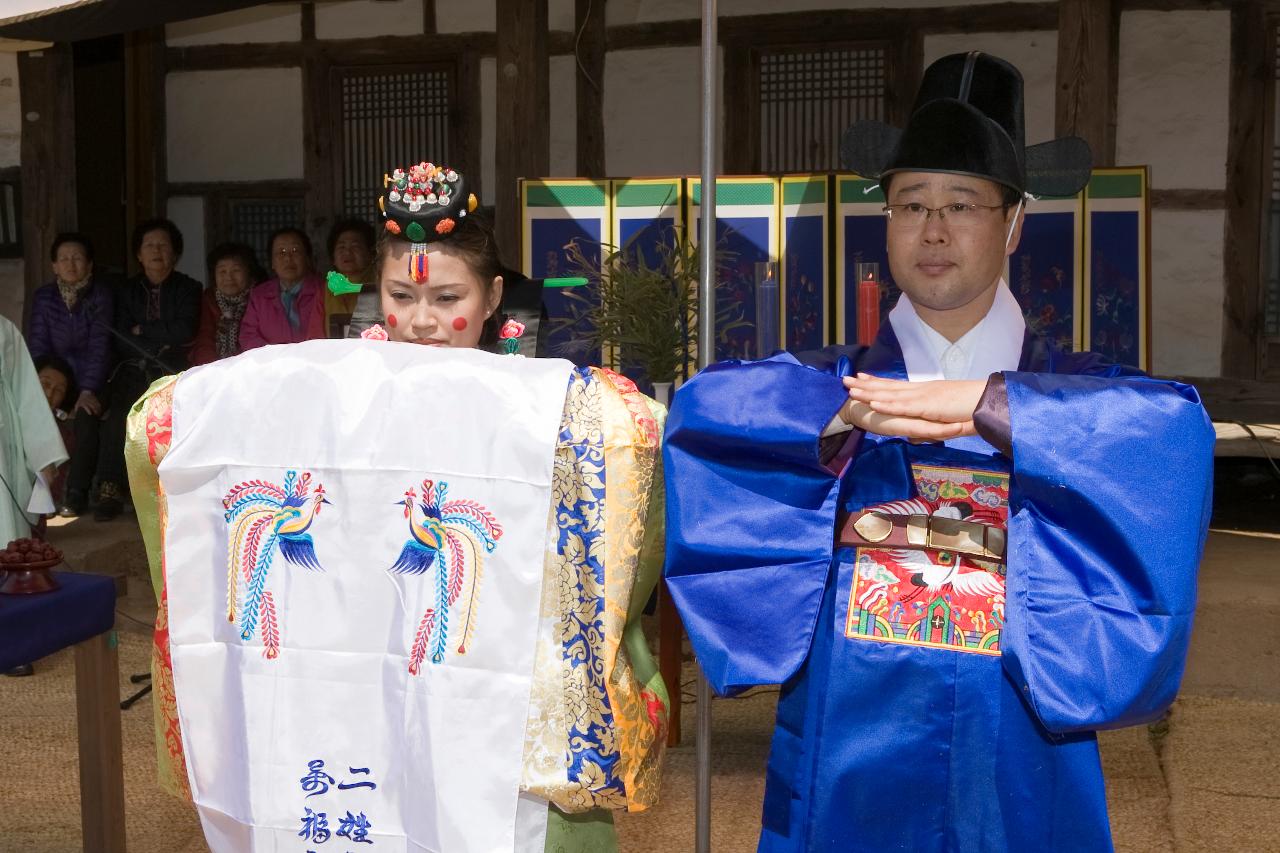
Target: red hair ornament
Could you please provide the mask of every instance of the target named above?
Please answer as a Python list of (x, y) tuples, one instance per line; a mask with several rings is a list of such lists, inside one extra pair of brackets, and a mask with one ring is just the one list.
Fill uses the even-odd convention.
[(418, 284), (426, 283), (429, 278), (429, 262), (427, 254), (427, 244), (414, 243), (411, 247), (408, 263), (408, 270), (410, 278)]

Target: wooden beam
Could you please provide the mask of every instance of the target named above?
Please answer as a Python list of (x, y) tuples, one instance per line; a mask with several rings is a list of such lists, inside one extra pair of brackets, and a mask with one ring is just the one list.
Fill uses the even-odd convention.
[(1213, 377), (1186, 377), (1180, 376), (1173, 379), (1195, 386), (1211, 419), (1220, 422), (1236, 421), (1254, 424), (1262, 423), (1271, 424), (1280, 423), (1280, 383)]
[(544, 177), (549, 170), (549, 136), (547, 119), (549, 104), (548, 0), (497, 0), (497, 94), (496, 113), (500, 117), (501, 129), (496, 138), (496, 170), (494, 188), (497, 241), (503, 252), (504, 262), (513, 269), (520, 267), (518, 179)]
[(1058, 136), (1074, 135), (1083, 138), (1092, 148), (1095, 167), (1114, 166), (1116, 112), (1114, 92), (1117, 63), (1119, 11), (1110, 0), (1061, 0), (1059, 7), (1056, 109), (1056, 132)]
[[(700, 44), (701, 36), (701, 21), (697, 19), (685, 19), (681, 20), (652, 22), (608, 27), (606, 34), (607, 50), (612, 51), (674, 46), (692, 46)], [(721, 17), (721, 27), (730, 19)], [(721, 30), (721, 42), (725, 36)]]
[(230, 198), (294, 198), (306, 192), (308, 183), (304, 180), (268, 180), (264, 181), (222, 181), (169, 183), (169, 192), (170, 196), (201, 196), (224, 195)]
[(1224, 247), (1225, 284), (1221, 372), (1223, 376), (1249, 380), (1257, 376), (1262, 319), (1261, 302), (1262, 284), (1263, 220), (1270, 181), (1270, 152), (1265, 150), (1267, 117), (1273, 112), (1267, 103), (1268, 79), (1273, 73), (1271, 56), (1274, 44), (1265, 8), (1258, 2), (1243, 2), (1232, 9), (1225, 236)]
[(77, 222), (73, 74), (72, 50), (70, 43), (60, 43), (44, 50), (19, 53), (17, 58), (22, 121), (20, 156), (22, 175), (22, 237), (24, 245), (24, 317), (29, 314), (32, 293), (47, 279), (47, 254), (57, 232), (75, 229)]
[[(412, 64), (422, 62), (424, 57), (448, 59), (464, 55), (493, 56), (496, 52), (496, 35), (491, 32), (373, 37), (341, 40), (316, 40), (313, 48), (333, 64)], [(276, 43), (205, 45), (167, 49), (166, 56), (167, 67), (172, 71), (220, 70), (234, 68), (301, 67), (308, 46), (302, 42)]]
[(336, 94), (330, 91), (330, 66), (327, 56), (317, 49), (308, 49), (302, 65), (303, 88), (303, 178), (306, 188), (304, 199), (305, 229), (312, 241), (313, 246), (323, 246), (329, 229), (337, 216), (341, 216), (341, 209), (335, 188), (335, 160), (332, 155), (333, 136), (332, 125), (338, 101)]
[(316, 23), (314, 2), (302, 2), (300, 9), (300, 29), (301, 41), (304, 43), (316, 41)]
[(282, 42), (276, 43), (242, 44), (222, 44), (167, 48), (165, 60), (167, 68), (171, 71), (195, 71), (243, 68), (295, 67), (301, 66), (303, 55), (303, 45), (299, 42)]
[(165, 43), (163, 26), (128, 33), (124, 35), (126, 196), (125, 233), (130, 236), (137, 223), (154, 216), (166, 214), (167, 160)]
[(750, 43), (743, 39), (733, 39), (724, 43), (723, 66), (723, 100), (724, 132), (721, 147), (723, 168), (726, 174), (755, 174), (761, 170), (761, 149), (759, 129), (759, 103), (756, 93), (758, 89), (758, 63)]
[(452, 140), (451, 163), (456, 164), (455, 168), (468, 176), (472, 192), (478, 198), (483, 197), (483, 189), (486, 183), (495, 180), (493, 175), (484, 173), (481, 152), (482, 123), (481, 118), (482, 93), (480, 79), (481, 56), (464, 52), (457, 60), (456, 96), (453, 100), (451, 119), (456, 129)]
[(432, 35), (436, 34), (438, 30), (436, 0), (422, 0), (423, 8), (423, 33), (427, 35)]
[(116, 632), (112, 630), (79, 643), (74, 648), (83, 850), (105, 853), (126, 853), (125, 802), (118, 657)]
[(1155, 209), (1181, 211), (1210, 210), (1224, 210), (1227, 206), (1227, 195), (1225, 190), (1188, 189), (1152, 189), (1150, 193), (1151, 207)]
[[(861, 40), (941, 33), (1009, 32), (1057, 29), (1058, 5), (1054, 2), (1008, 2), (971, 6), (942, 6), (910, 9), (884, 8), (730, 16), (722, 19), (720, 29), (721, 44), (734, 39), (801, 44), (833, 40)], [(421, 35), (376, 37), (318, 41), (321, 51), (346, 64), (420, 61), (424, 54), (444, 58), (464, 55), (496, 56), (497, 40), (494, 32), (437, 34), (433, 28)], [(296, 67), (302, 65), (302, 42), (265, 43), (204, 45), (167, 48), (166, 65), (172, 71), (210, 70), (263, 67)], [(609, 26), (605, 31), (606, 51), (699, 45), (702, 22), (690, 19)], [(546, 34), (549, 55), (572, 55), (577, 32), (558, 31)], [(1130, 0), (1134, 2), (1193, 2), (1189, 0)], [(430, 15), (424, 8), (424, 28)]]
[(886, 53), (890, 55), (888, 87), (888, 123), (900, 127), (905, 126), (910, 116), (910, 112), (919, 89), (923, 71), (923, 34), (916, 29), (903, 34), (901, 38), (893, 39)]
[[(919, 8), (878, 8), (774, 13), (722, 17), (719, 27), (721, 44), (740, 38), (753, 43), (798, 44), (844, 40), (861, 40), (894, 37), (909, 33), (923, 34), (1052, 30), (1058, 27), (1058, 4), (1054, 2), (1008, 2), (973, 6), (942, 6)], [(655, 47), (692, 46), (700, 44), (701, 26), (699, 19), (680, 20), (613, 26), (607, 30), (608, 50), (629, 50)]]
[(342, 40), (322, 40), (318, 42), (319, 50), (333, 64), (349, 65), (368, 64), (421, 64), (425, 62), (451, 60), (463, 55), (492, 56), (496, 54), (497, 35), (492, 32), (458, 34), (376, 37)]
[(1222, 10), (1230, 9), (1236, 0), (1119, 0), (1122, 11), (1199, 11)]
[(576, 115), (577, 121), (576, 150), (577, 172), (580, 177), (605, 178), (605, 134), (603, 112), (606, 38), (605, 15), (605, 0), (575, 0), (575, 15), (577, 51), (576, 58)]

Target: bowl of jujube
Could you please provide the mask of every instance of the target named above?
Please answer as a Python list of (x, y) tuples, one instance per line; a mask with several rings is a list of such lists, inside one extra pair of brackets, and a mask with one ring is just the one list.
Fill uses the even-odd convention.
[(0, 594), (27, 594), (50, 591), (58, 588), (58, 582), (50, 575), (49, 570), (61, 563), (63, 558), (62, 552), (49, 543), (29, 538), (12, 540), (0, 554), (0, 570), (5, 573), (0, 585)]

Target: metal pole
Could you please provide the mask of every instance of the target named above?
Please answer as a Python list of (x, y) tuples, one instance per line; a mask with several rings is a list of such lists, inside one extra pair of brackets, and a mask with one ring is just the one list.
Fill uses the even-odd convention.
[[(714, 362), (716, 242), (716, 225), (717, 75), (717, 0), (702, 0), (702, 154), (699, 303), (698, 362), (701, 368)], [(696, 853), (711, 853), (711, 754), (711, 690), (699, 667), (697, 680), (696, 729)]]

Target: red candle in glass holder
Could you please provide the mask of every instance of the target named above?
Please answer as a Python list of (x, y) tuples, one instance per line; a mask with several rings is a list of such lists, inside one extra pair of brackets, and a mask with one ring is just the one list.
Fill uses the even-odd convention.
[(860, 270), (860, 277), (857, 293), (857, 340), (859, 344), (870, 346), (878, 334), (880, 322), (880, 288), (877, 272), (874, 268), (879, 265), (868, 264), (859, 266), (873, 267), (864, 271)]

